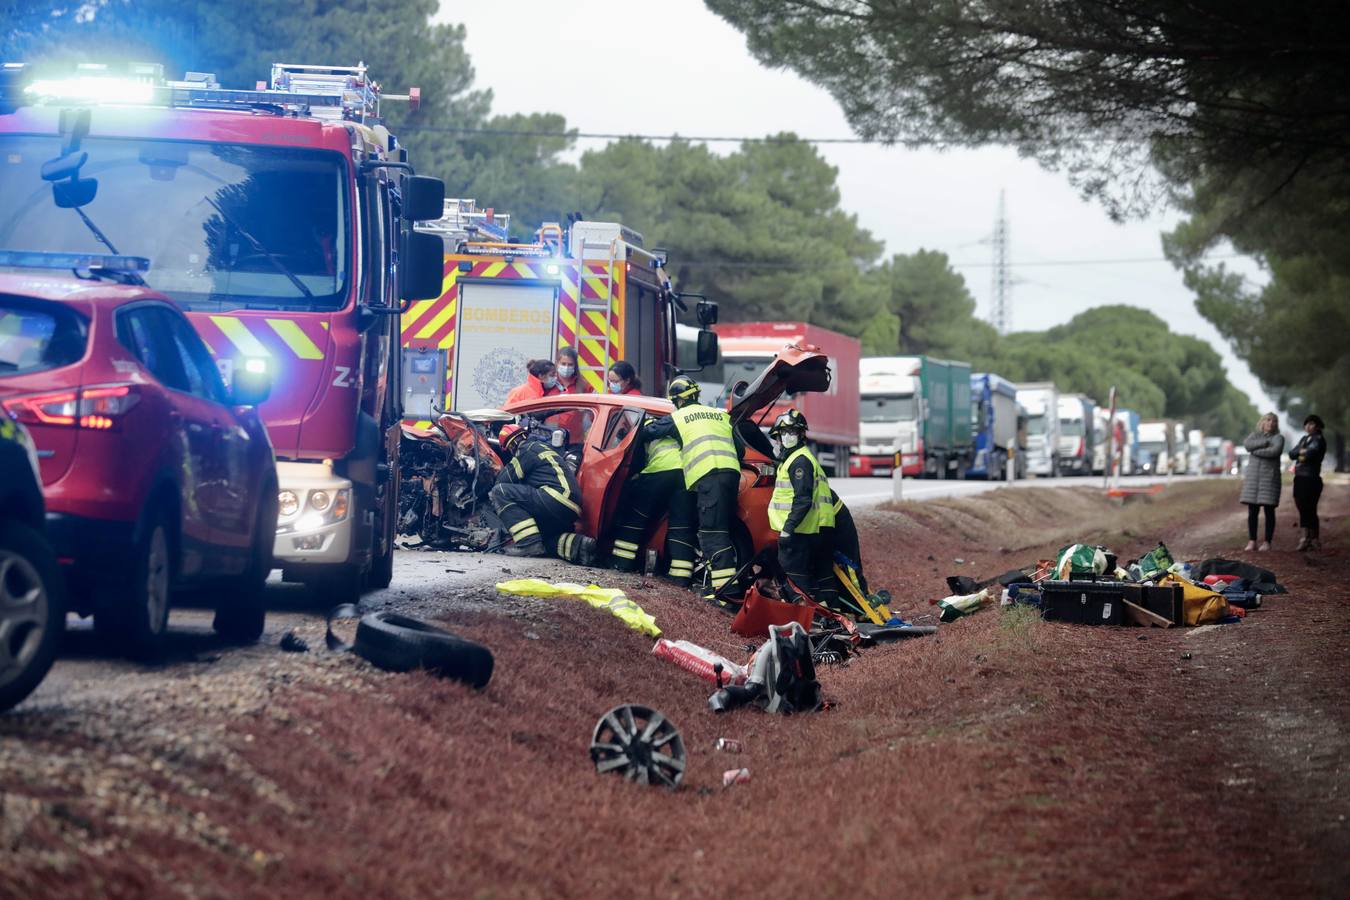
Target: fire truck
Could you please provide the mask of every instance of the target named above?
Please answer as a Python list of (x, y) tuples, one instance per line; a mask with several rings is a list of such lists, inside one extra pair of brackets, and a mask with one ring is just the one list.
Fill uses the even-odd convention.
[(583, 220), (574, 214), (566, 225), (543, 223), (530, 241), (512, 242), (509, 216), (479, 207), (473, 199), (447, 199), (440, 219), (418, 224), (419, 231), (437, 236), (444, 245), (444, 282), (438, 297), (413, 303), (402, 318), (404, 416), (426, 428), (441, 410), (465, 411), (500, 407), (511, 388), (524, 381), (527, 360), (553, 357), (560, 346), (576, 348), (580, 376), (591, 391), (604, 391), (608, 366), (623, 358), (635, 365), (647, 393), (661, 397), (676, 368), (676, 318), (690, 299), (697, 299), (697, 365), (706, 366), (717, 362), (717, 336), (707, 328), (717, 321), (717, 305), (698, 295), (676, 293), (670, 285), (664, 252), (645, 249), (642, 235), (618, 223)]
[[(363, 585), (382, 588), (392, 577), (401, 388), (399, 319), (407, 304), (442, 295), (442, 241), (412, 225), (443, 216), (444, 187), (441, 180), (415, 175), (406, 152), (380, 119), (381, 90), (364, 67), (273, 65), (270, 79), (249, 90), (223, 89), (210, 74), (190, 73), (181, 81), (166, 81), (159, 66), (91, 67), (54, 75), (7, 64), (0, 73), (0, 159), (18, 165), (51, 157), (78, 160), (73, 179), (102, 203), (60, 211), (65, 217), (24, 236), (42, 249), (90, 252), (92, 240), (151, 260), (145, 282), (180, 305), (208, 344), (227, 385), (239, 368), (271, 375), (272, 395), (260, 408), (277, 456), (279, 518), (273, 556), (287, 579), (326, 584), (334, 600), (355, 599)], [(416, 89), (398, 99), (418, 101)]]

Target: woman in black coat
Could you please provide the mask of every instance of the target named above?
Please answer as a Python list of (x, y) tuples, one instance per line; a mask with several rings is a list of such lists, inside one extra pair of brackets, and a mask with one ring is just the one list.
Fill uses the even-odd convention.
[(1315, 415), (1308, 415), (1304, 421), (1304, 435), (1288, 454), (1295, 462), (1295, 472), (1293, 482), (1293, 495), (1298, 512), (1301, 535), (1297, 551), (1321, 550), (1319, 522), (1317, 508), (1323, 486), (1320, 471), (1326, 450), (1322, 419)]

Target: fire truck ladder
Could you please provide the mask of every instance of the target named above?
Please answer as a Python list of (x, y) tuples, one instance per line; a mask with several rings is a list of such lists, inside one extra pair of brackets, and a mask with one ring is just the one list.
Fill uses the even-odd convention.
[[(593, 258), (608, 258), (603, 279), (604, 291), (597, 289), (594, 297), (587, 298), (585, 288), (585, 272), (578, 288), (578, 315), (576, 338), (579, 345), (586, 331), (587, 313), (599, 313), (603, 323), (600, 344), (604, 351), (599, 356), (600, 366), (588, 365), (578, 356), (579, 370), (597, 372), (602, 385), (606, 380), (612, 352), (612, 338), (613, 330), (611, 312), (613, 308), (615, 279), (614, 274), (618, 248), (617, 241), (611, 241), (607, 244), (583, 241), (579, 250), (584, 269), (588, 261)], [(607, 251), (607, 257), (591, 256), (590, 250)]]

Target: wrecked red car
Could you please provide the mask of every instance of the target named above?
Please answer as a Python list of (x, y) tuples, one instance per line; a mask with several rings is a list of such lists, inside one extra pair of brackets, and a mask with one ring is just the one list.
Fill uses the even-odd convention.
[[(494, 435), (503, 423), (527, 418), (551, 431), (555, 444), (575, 467), (582, 492), (582, 511), (577, 531), (600, 538), (604, 550), (637, 446), (637, 436), (643, 421), (669, 414), (673, 405), (665, 399), (643, 396), (602, 394), (569, 394), (537, 398), (508, 405), (504, 409), (443, 414), (431, 430), (404, 425), (400, 459), (400, 534), (418, 536), (427, 547), (491, 550), (500, 543), (486, 498), (502, 462)], [(747, 451), (742, 467), (738, 520), (732, 534), (740, 566), (776, 543), (777, 535), (767, 524), (767, 508), (773, 488), (775, 468), (771, 446), (759, 422), (781, 395), (828, 390), (831, 378), (827, 357), (810, 345), (786, 345), (754, 382), (736, 384), (731, 391), (730, 415)], [(649, 538), (648, 546), (663, 555), (665, 523)]]

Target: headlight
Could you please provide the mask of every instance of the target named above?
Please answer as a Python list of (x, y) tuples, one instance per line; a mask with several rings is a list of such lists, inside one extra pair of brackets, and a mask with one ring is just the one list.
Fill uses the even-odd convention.
[(278, 494), (279, 510), (280, 517), (289, 517), (295, 515), (299, 508), (299, 500), (296, 494), (288, 489)]
[(332, 498), (328, 492), (321, 490), (315, 490), (309, 494), (309, 506), (316, 511), (321, 512), (326, 511), (332, 502)]

